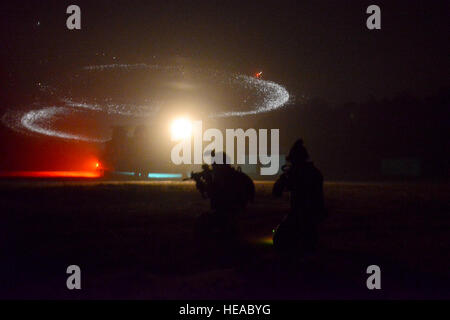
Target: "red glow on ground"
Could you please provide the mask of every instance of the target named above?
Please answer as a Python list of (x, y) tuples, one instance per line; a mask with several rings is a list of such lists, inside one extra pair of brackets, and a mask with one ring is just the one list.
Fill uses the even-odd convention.
[(102, 176), (102, 171), (10, 171), (8, 172), (0, 172), (0, 177), (15, 178), (98, 178)]
[(65, 167), (68, 169), (56, 170), (40, 170), (0, 171), (0, 178), (68, 178), (99, 178), (103, 176), (104, 171), (98, 159), (91, 157), (87, 159), (79, 162), (76, 166), (72, 164)]

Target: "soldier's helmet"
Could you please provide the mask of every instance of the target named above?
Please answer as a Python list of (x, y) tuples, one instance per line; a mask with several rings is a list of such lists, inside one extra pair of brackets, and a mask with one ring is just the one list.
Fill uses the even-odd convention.
[[(225, 152), (221, 151), (217, 152), (214, 150), (212, 150), (211, 155), (211, 156), (213, 159), (213, 165), (217, 166), (218, 165), (229, 165), (230, 161), (231, 162), (229, 157), (227, 156)], [(222, 158), (222, 163), (216, 163), (214, 158), (218, 159)]]
[(295, 163), (305, 162), (305, 161), (309, 159), (309, 155), (305, 147), (304, 146), (303, 141), (302, 139), (298, 139), (291, 148), (289, 153), (285, 160), (287, 160), (294, 164)]

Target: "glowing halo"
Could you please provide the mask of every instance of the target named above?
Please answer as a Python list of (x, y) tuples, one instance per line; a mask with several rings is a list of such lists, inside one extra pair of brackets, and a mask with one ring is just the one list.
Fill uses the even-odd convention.
[(247, 111), (232, 111), (219, 113), (211, 115), (211, 117), (224, 117), (241, 116), (252, 115), (260, 113), (272, 111), (277, 109), (283, 106), (288, 102), (290, 97), (288, 92), (285, 88), (280, 85), (273, 82), (259, 79), (243, 75), (236, 76), (236, 81), (242, 81), (250, 87), (256, 88), (259, 91), (265, 95), (264, 101), (262, 105), (253, 110)]
[[(110, 140), (106, 137), (93, 137), (59, 130), (53, 125), (56, 117), (68, 117), (78, 112), (93, 112), (101, 114), (138, 118), (154, 115), (160, 109), (161, 101), (154, 101), (145, 104), (127, 103), (113, 103), (107, 100), (100, 103), (95, 103), (83, 101), (76, 101), (73, 97), (65, 95), (59, 98), (59, 105), (32, 104), (39, 107), (26, 111), (12, 111), (4, 115), (2, 119), (7, 126), (17, 131), (29, 133), (40, 134), (63, 139), (93, 142), (102, 142)], [(245, 90), (255, 92), (261, 101), (250, 110), (234, 111), (222, 111), (210, 113), (207, 117), (212, 118), (240, 117), (273, 111), (285, 106), (290, 101), (290, 96), (286, 88), (274, 82), (239, 74), (232, 75), (222, 72), (211, 70), (195, 69), (195, 71), (215, 79), (220, 78), (224, 82)], [(184, 69), (180, 66), (169, 66), (138, 64), (110, 64), (108, 65), (96, 65), (86, 66), (81, 69), (87, 72), (112, 70), (117, 69), (125, 71), (142, 70), (152, 70), (184, 75)], [(54, 94), (54, 89), (47, 85), (39, 84), (42, 91)]]
[(20, 122), (22, 126), (32, 132), (54, 137), (65, 139), (74, 140), (93, 142), (104, 142), (108, 139), (99, 139), (87, 137), (82, 135), (78, 135), (67, 133), (39, 125), (39, 121), (40, 122), (52, 119), (55, 116), (59, 114), (65, 114), (71, 111), (70, 109), (63, 107), (56, 107), (46, 107), (41, 109), (33, 110), (27, 112), (20, 118)]

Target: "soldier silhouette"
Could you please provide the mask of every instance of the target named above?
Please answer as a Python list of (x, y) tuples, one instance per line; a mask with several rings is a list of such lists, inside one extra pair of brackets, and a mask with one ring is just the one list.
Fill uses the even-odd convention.
[(204, 199), (206, 199), (210, 197), (209, 192), (209, 187), (211, 186), (212, 180), (212, 171), (209, 165), (207, 164), (203, 164), (202, 167), (202, 171), (198, 172), (191, 172), (191, 174), (189, 178), (184, 179), (184, 180), (188, 180), (193, 179), (196, 183), (196, 187), (199, 191)]
[(211, 211), (200, 216), (197, 225), (197, 232), (204, 236), (212, 233), (214, 234), (220, 232), (225, 235), (230, 236), (237, 234), (237, 217), (245, 208), (248, 202), (253, 200), (254, 194), (254, 188), (253, 181), (245, 174), (233, 168), (227, 160), (227, 155), (223, 152), (216, 154), (215, 150), (210, 155), (216, 159), (222, 159), (221, 163), (214, 161), (212, 165), (212, 170), (206, 175), (204, 188), (210, 200)]
[(273, 240), (275, 248), (279, 253), (291, 255), (297, 253), (301, 255), (315, 252), (318, 239), (317, 227), (327, 214), (324, 206), (323, 187), (323, 178), (320, 172), (311, 161), (302, 140), (298, 139), (293, 145), (286, 159), (290, 164), (283, 167), (283, 172), (274, 185), (273, 190), (273, 196), (281, 196), (284, 190), (290, 191), (291, 209), (289, 213), (277, 228), (274, 234)]

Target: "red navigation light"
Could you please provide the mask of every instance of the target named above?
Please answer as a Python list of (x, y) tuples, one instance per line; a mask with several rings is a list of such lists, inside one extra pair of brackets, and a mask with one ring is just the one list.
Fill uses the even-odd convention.
[(0, 172), (0, 177), (21, 178), (100, 178), (102, 175), (102, 173), (98, 171), (12, 171), (8, 172), (2, 171), (4, 172)]

